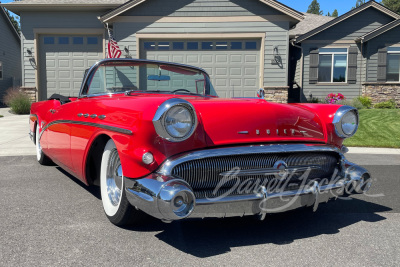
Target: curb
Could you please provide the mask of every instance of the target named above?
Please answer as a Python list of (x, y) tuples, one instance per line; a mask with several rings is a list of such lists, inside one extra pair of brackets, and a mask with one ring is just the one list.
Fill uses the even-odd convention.
[(349, 151), (345, 154), (373, 154), (392, 155), (400, 155), (400, 149), (390, 148), (381, 148), (363, 147), (348, 147)]

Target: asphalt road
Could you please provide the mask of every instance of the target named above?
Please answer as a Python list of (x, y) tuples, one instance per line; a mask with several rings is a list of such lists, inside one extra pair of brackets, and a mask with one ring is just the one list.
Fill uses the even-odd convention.
[(400, 155), (368, 155), (354, 154), (347, 157), (365, 166), (375, 178), (375, 183), (368, 194), (377, 196), (360, 195), (351, 200), (338, 200), (321, 205), (316, 213), (304, 209), (287, 213), (269, 216), (262, 222), (249, 218), (214, 219), (177, 221), (168, 225), (152, 219), (142, 226), (134, 228), (119, 228), (109, 223), (103, 212), (98, 188), (88, 188), (55, 166), (49, 167), (39, 166), (34, 156), (0, 157), (0, 238), (0, 266), (88, 266), (150, 266), (154, 265), (177, 266), (187, 265), (204, 266), (242, 266), (269, 265), (278, 266), (303, 265), (388, 266), (398, 266), (400, 259), (400, 184)]

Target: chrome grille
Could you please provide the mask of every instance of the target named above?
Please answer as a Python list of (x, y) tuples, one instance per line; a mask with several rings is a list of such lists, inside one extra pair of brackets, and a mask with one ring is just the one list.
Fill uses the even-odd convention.
[[(303, 153), (287, 153), (265, 154), (258, 154), (238, 155), (204, 158), (189, 161), (179, 164), (172, 169), (172, 175), (188, 182), (193, 189), (199, 196), (211, 191), (216, 187), (223, 177), (219, 174), (231, 170), (236, 167), (242, 170), (272, 168), (277, 160), (282, 160), (286, 162), (288, 167), (305, 166), (310, 166), (312, 165), (320, 167), (311, 171), (307, 179), (327, 178), (331, 178), (335, 170), (338, 166), (338, 154), (329, 152), (305, 152)], [(239, 178), (240, 182), (261, 180), (261, 182), (268, 183), (271, 179), (275, 179), (275, 175), (250, 175), (252, 176), (239, 177), (226, 181), (221, 188), (228, 188), (236, 184)], [(291, 176), (290, 182), (300, 181), (301, 173)]]

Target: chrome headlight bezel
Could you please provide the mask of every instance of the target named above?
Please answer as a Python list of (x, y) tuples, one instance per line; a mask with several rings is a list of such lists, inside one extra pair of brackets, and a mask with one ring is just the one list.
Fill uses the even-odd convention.
[[(197, 126), (198, 122), (197, 116), (194, 108), (191, 103), (183, 99), (176, 98), (172, 98), (167, 100), (161, 104), (157, 110), (155, 115), (153, 119), (153, 124), (158, 135), (164, 139), (173, 142), (181, 142), (191, 137), (195, 130)], [(182, 137), (176, 137), (171, 135), (167, 130), (165, 124), (165, 119), (168, 112), (172, 107), (180, 106), (188, 110), (192, 118), (192, 125), (189, 130), (187, 134)]]
[[(357, 132), (359, 124), (359, 116), (358, 111), (356, 108), (349, 106), (341, 106), (336, 112), (332, 123), (334, 124), (335, 130), (336, 135), (342, 138), (348, 138), (352, 136)], [(356, 117), (356, 126), (354, 130), (351, 134), (346, 134), (344, 130), (343, 129), (343, 119), (345, 115), (349, 113), (349, 112), (353, 112)]]

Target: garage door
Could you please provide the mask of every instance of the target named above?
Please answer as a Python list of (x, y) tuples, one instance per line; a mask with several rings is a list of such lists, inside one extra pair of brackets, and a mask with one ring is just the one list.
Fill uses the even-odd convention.
[(98, 35), (44, 35), (40, 36), (39, 69), (39, 97), (41, 100), (46, 99), (54, 93), (61, 94), (67, 96), (78, 96), (85, 69), (91, 66), (100, 59), (103, 58), (102, 36)]
[(207, 71), (217, 92), (220, 97), (254, 97), (259, 86), (260, 76), (260, 41), (255, 39), (251, 40), (190, 40), (185, 41), (179, 40), (145, 40), (141, 42), (141, 57), (153, 60), (158, 60), (176, 62), (201, 67)]

